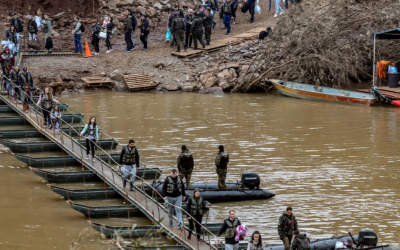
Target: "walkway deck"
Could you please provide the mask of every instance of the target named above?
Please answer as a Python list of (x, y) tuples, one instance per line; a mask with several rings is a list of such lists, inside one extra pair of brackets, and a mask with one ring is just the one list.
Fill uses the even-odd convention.
[(0, 95), (0, 99), (26, 119), (29, 123), (41, 132), (45, 136), (49, 139), (54, 142), (66, 152), (74, 158), (79, 161), (99, 177), (122, 196), (137, 207), (151, 220), (155, 223), (163, 219), (159, 224), (171, 238), (172, 238), (187, 249), (216, 249), (215, 246), (209, 245), (206, 241), (199, 245), (197, 242), (196, 237), (192, 237), (192, 240), (186, 240), (186, 230), (176, 228), (178, 223), (174, 222), (174, 227), (170, 228), (168, 225), (169, 221), (166, 209), (154, 199), (143, 192), (136, 186), (136, 191), (132, 192), (124, 189), (122, 180), (120, 177), (119, 173), (112, 168), (105, 162), (97, 158), (94, 164), (90, 159), (86, 161), (83, 157), (85, 150), (77, 141), (64, 132), (59, 135), (53, 133), (49, 130), (42, 128), (42, 117), (40, 112), (30, 109), (29, 113), (24, 113), (21, 104), (14, 103), (5, 96)]

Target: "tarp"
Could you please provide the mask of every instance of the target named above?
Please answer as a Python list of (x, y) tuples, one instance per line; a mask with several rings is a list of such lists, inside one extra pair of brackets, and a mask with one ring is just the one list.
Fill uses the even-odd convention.
[(398, 28), (394, 28), (396, 29), (392, 29), (384, 31), (374, 33), (375, 39), (378, 40), (393, 40), (400, 39), (400, 29)]

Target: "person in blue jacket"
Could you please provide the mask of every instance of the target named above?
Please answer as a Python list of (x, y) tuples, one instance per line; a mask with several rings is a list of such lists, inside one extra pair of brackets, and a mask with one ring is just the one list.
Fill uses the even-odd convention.
[(89, 121), (85, 126), (83, 130), (80, 135), (81, 137), (86, 134), (86, 159), (89, 159), (89, 154), (91, 150), (92, 158), (93, 162), (95, 162), (95, 150), (96, 144), (98, 141), (98, 131), (99, 129), (96, 123), (96, 119), (95, 117), (91, 117)]

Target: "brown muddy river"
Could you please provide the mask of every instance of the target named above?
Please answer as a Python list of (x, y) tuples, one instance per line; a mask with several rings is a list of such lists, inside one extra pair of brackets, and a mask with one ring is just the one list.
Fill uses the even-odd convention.
[[(231, 158), (227, 181), (236, 181), (242, 172), (252, 171), (259, 173), (262, 179), (262, 187), (277, 194), (270, 200), (220, 203), (213, 203), (209, 221), (221, 222), (231, 208), (237, 210), (237, 215), (251, 231), (260, 230), (268, 244), (280, 244), (276, 222), (287, 206), (292, 206), (301, 230), (314, 239), (346, 234), (349, 230), (356, 235), (360, 229), (369, 228), (377, 232), (382, 243), (398, 246), (400, 220), (398, 209), (400, 201), (399, 186), (399, 145), (400, 131), (397, 125), (400, 119), (400, 109), (384, 107), (366, 107), (315, 102), (264, 94), (239, 94), (220, 96), (183, 93), (97, 93), (76, 95), (59, 99), (69, 104), (72, 111), (85, 113), (85, 121), (94, 114), (103, 130), (125, 144), (131, 138), (135, 138), (142, 160), (152, 167), (159, 167), (165, 171), (163, 177), (174, 167), (182, 144), (187, 145), (195, 158), (194, 182), (217, 182), (214, 161), (219, 143), (224, 145)], [(75, 249), (106, 249), (109, 245), (103, 243), (99, 233), (91, 229), (83, 215), (70, 208), (64, 199), (50, 190), (42, 179), (34, 174), (21, 162), (15, 159), (4, 146), (0, 147), (0, 183), (1, 187), (0, 206), (0, 249), (69, 249), (73, 242), (79, 243)], [(146, 218), (116, 219), (92, 219), (100, 223), (116, 225), (150, 224)], [(122, 198), (113, 200), (79, 201), (87, 205), (122, 204)], [(85, 187), (101, 187), (101, 183), (86, 183)], [(83, 184), (64, 185), (70, 188), (84, 188)], [(11, 129), (12, 125), (0, 129)]]

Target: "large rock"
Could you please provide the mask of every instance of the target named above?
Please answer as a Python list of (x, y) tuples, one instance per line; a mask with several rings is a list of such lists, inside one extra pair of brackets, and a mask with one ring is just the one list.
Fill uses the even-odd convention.
[(185, 92), (193, 92), (194, 87), (192, 86), (184, 86), (186, 87), (182, 87), (182, 91)]
[(153, 9), (151, 8), (147, 10), (146, 13), (150, 18), (154, 18), (157, 17), (158, 13)]
[(136, 11), (141, 13), (142, 14), (146, 14), (146, 8), (142, 6), (138, 6), (136, 9)]
[(155, 9), (162, 10), (163, 6), (159, 3), (158, 2), (153, 5), (153, 6)]
[(106, 72), (101, 72), (100, 75), (102, 77), (106, 77)]
[(203, 85), (207, 82), (208, 79), (212, 77), (212, 75), (213, 74), (209, 73), (205, 75), (201, 75), (200, 77), (200, 81), (201, 81)]
[(116, 81), (122, 81), (123, 79), (123, 75), (122, 71), (118, 70), (116, 70), (112, 72), (110, 76), (110, 78)]
[(73, 88), (75, 83), (72, 81), (68, 81), (70, 82), (63, 82), (62, 86), (67, 89)]
[(124, 14), (120, 13), (122, 14), (116, 14), (116, 19), (119, 19), (117, 20), (121, 22), (124, 21), (125, 17)]
[(213, 88), (203, 89), (198, 92), (201, 94), (217, 94), (221, 95), (224, 94), (223, 89), (220, 87), (211, 87)]
[(107, 5), (109, 9), (114, 10), (117, 8), (117, 5), (115, 1), (109, 1)]
[(81, 89), (85, 87), (86, 85), (86, 84), (80, 81), (76, 83), (75, 84), (75, 88), (77, 89)]
[(208, 78), (206, 82), (204, 87), (207, 89), (207, 88), (211, 88), (213, 86), (218, 83), (218, 79), (216, 77), (212, 76), (213, 77)]
[(229, 71), (231, 78), (236, 78), (237, 76), (236, 72), (234, 68), (230, 68)]
[(123, 30), (124, 29), (124, 25), (123, 22), (119, 22), (118, 25), (118, 27), (116, 27), (120, 30)]
[(223, 71), (217, 74), (218, 82), (218, 84), (222, 84), (220, 83), (224, 81), (228, 81), (232, 78), (231, 74), (228, 69), (224, 69)]
[(54, 80), (56, 82), (63, 82), (61, 76), (59, 75), (57, 75)]
[(239, 63), (231, 62), (227, 64), (226, 63), (225, 68), (229, 69), (230, 68), (239, 68)]
[(166, 85), (165, 84), (164, 89), (165, 89), (169, 91), (177, 91), (179, 89), (178, 85), (177, 85), (174, 83), (170, 83)]
[(145, 0), (137, 0), (138, 3), (142, 6), (146, 7), (150, 4)]

